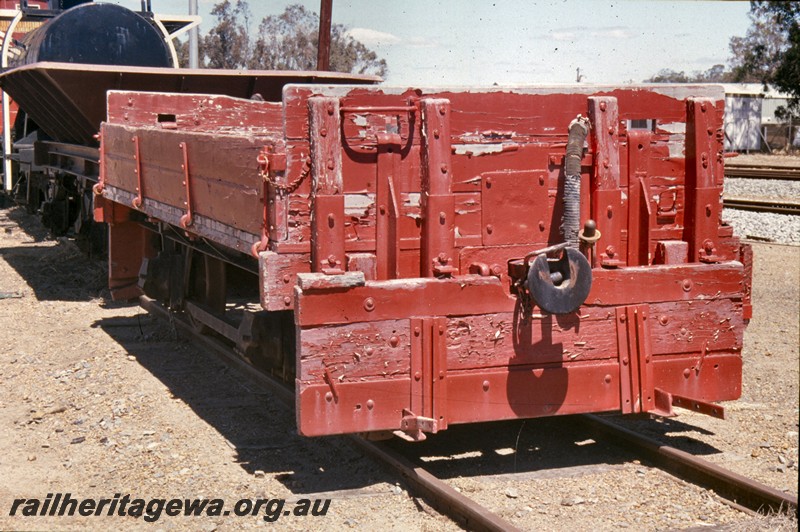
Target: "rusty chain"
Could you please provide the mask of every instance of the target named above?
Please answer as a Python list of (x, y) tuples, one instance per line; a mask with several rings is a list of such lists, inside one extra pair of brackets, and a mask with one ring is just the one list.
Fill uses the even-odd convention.
[(277, 182), (269, 176), (269, 163), (265, 154), (261, 154), (258, 159), (260, 164), (259, 169), (259, 175), (266, 183), (280, 193), (286, 193), (286, 194), (294, 192), (308, 175), (311, 168), (310, 159), (304, 159), (303, 168), (297, 178), (286, 184)]

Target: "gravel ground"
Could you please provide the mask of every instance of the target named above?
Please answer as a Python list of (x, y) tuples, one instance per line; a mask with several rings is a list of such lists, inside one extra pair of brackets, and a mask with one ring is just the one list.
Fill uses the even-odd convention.
[[(0, 210), (0, 293), (17, 296), (0, 300), (0, 473), (0, 529), (89, 529), (234, 530), (266, 526), (261, 516), (199, 518), (163, 516), (153, 525), (131, 517), (9, 518), (13, 498), (44, 497), (47, 493), (70, 492), (76, 497), (110, 497), (119, 492), (142, 497), (219, 497), (231, 502), (241, 498), (333, 498), (327, 517), (284, 517), (271, 525), (286, 529), (445, 530), (457, 527), (408, 494), (398, 480), (335, 438), (309, 440), (294, 435), (294, 418), (267, 394), (253, 389), (207, 354), (176, 338), (174, 330), (135, 307), (110, 304), (104, 297), (104, 268), (85, 259), (70, 242), (47, 241), (34, 222), (18, 210)], [(796, 521), (746, 517), (706, 492), (641, 463), (579, 432), (567, 418), (452, 428), (415, 449), (432, 471), (525, 530), (669, 530), (717, 527), (722, 530), (797, 530)], [(754, 317), (745, 335), (743, 399), (728, 404), (729, 420), (722, 421), (686, 412), (672, 421), (626, 420), (640, 431), (781, 489), (798, 493), (798, 346), (800, 342), (800, 246), (755, 245)]]
[[(786, 244), (800, 244), (800, 216), (768, 213), (761, 213), (732, 209), (723, 209), (722, 219), (733, 225), (735, 234), (742, 238), (764, 240)], [(760, 198), (775, 198), (800, 201), (800, 181), (761, 179), (730, 178), (725, 180), (724, 195)], [(754, 155), (742, 155), (734, 159), (735, 162), (745, 164), (765, 164), (777, 166), (800, 167), (800, 156), (752, 154)]]

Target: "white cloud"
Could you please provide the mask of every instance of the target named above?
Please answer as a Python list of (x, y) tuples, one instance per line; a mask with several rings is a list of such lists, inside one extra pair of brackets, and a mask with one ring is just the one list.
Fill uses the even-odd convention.
[(346, 33), (351, 37), (363, 43), (368, 46), (375, 46), (400, 43), (401, 39), (393, 34), (365, 28), (352, 28)]
[(556, 31), (549, 34), (550, 39), (557, 41), (571, 41), (575, 39), (577, 34), (573, 32), (567, 31)]
[(604, 28), (597, 31), (590, 32), (593, 37), (612, 39), (626, 39), (630, 38), (634, 36), (634, 34), (628, 30), (624, 28)]

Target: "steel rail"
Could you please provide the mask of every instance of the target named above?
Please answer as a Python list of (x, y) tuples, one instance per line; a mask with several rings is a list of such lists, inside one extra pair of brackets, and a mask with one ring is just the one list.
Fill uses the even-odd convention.
[(759, 198), (723, 196), (723, 206), (727, 208), (759, 212), (796, 215), (800, 215), (800, 202), (774, 198)]
[[(409, 483), (414, 491), (423, 496), (433, 508), (469, 530), (484, 531), (518, 531), (517, 527), (474, 501), (464, 496), (423, 468), (417, 466), (389, 447), (378, 442), (370, 442), (357, 435), (345, 435), (348, 442), (380, 463), (392, 469)], [(256, 386), (268, 389), (290, 410), (294, 409), (295, 399), (293, 391), (280, 381), (259, 370), (242, 359), (227, 345), (215, 338), (198, 333), (191, 324), (164, 308), (161, 304), (145, 296), (140, 296), (139, 301), (140, 306), (153, 315), (167, 320), (183, 333), (190, 337), (196, 344), (212, 353), (230, 366), (238, 370)]]
[(767, 179), (790, 180), (796, 180), (800, 179), (800, 167), (783, 166), (739, 164), (725, 163), (725, 178), (750, 178)]
[(780, 491), (726, 469), (676, 448), (669, 446), (603, 419), (595, 415), (585, 415), (580, 418), (587, 426), (636, 451), (661, 468), (674, 475), (688, 481), (712, 490), (720, 496), (736, 504), (757, 512), (798, 513), (797, 496)]

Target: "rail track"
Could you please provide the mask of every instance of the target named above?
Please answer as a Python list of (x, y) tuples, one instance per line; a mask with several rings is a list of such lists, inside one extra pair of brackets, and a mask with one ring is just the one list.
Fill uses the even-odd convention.
[(733, 472), (674, 447), (669, 446), (620, 426), (595, 415), (584, 415), (579, 418), (589, 428), (605, 435), (626, 448), (671, 474), (685, 480), (712, 490), (731, 504), (756, 512), (789, 513), (798, 513), (797, 496), (781, 492), (756, 481)]
[(723, 199), (723, 206), (727, 208), (759, 212), (795, 215), (800, 215), (800, 201), (792, 201), (783, 199), (769, 198), (759, 198), (743, 197), (725, 196)]
[(741, 164), (726, 162), (725, 167), (725, 178), (747, 178), (768, 179), (791, 180), (800, 180), (800, 168), (796, 167), (752, 164)]
[[(593, 415), (577, 416), (585, 428), (617, 443), (636, 456), (675, 476), (713, 491), (733, 507), (746, 512), (774, 512), (797, 513), (797, 497), (774, 489), (680, 450), (663, 444)], [(492, 512), (474, 500), (463, 495), (420, 465), (415, 457), (408, 457), (382, 443), (369, 441), (355, 435), (344, 437), (357, 449), (392, 470), (406, 481), (416, 494), (423, 497), (435, 509), (469, 530), (518, 530), (515, 525)], [(190, 322), (172, 314), (159, 304), (146, 297), (141, 297), (140, 305), (154, 315), (169, 320), (186, 336), (241, 372), (256, 385), (268, 389), (289, 408), (293, 408), (294, 394), (285, 384), (258, 370), (243, 360), (225, 343), (211, 336), (199, 334)]]

